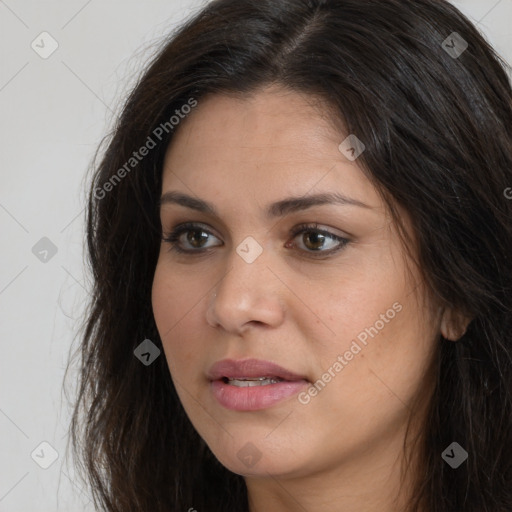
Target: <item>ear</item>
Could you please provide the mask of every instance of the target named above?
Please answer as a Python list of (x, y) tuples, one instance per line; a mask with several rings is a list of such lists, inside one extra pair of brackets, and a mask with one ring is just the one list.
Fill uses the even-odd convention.
[(459, 312), (447, 307), (443, 309), (440, 326), (441, 333), (444, 338), (451, 341), (457, 341), (464, 335), (470, 322), (473, 319)]

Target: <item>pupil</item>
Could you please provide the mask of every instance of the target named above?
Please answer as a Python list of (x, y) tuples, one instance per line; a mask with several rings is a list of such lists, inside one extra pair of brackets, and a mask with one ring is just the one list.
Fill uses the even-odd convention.
[[(312, 248), (316, 249), (321, 248), (322, 246), (323, 239), (321, 240), (318, 239), (318, 237), (322, 237), (325, 236), (320, 233), (308, 233), (305, 235), (309, 241), (313, 236), (313, 245), (317, 245), (318, 246)], [(316, 240), (315, 242), (315, 238), (316, 236)]]
[[(193, 232), (189, 232), (187, 237), (189, 242), (195, 247), (201, 246), (201, 239), (204, 240), (206, 239), (208, 235), (204, 232), (200, 231), (191, 231)], [(201, 235), (197, 236), (196, 236), (199, 232), (200, 234)], [(198, 243), (196, 245), (196, 242), (200, 242)]]

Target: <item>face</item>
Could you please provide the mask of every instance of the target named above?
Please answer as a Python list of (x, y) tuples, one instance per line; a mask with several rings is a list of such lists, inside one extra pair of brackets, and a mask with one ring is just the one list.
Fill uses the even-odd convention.
[[(174, 241), (163, 240), (154, 278), (152, 297), (154, 315), (172, 378), (189, 419), (221, 463), (233, 472), (247, 476), (279, 475), (288, 477), (318, 474), (360, 461), (369, 454), (398, 453), (411, 402), (424, 387), (423, 377), (432, 359), (440, 321), (428, 304), (421, 278), (409, 261), (383, 201), (354, 159), (338, 148), (347, 136), (332, 126), (321, 107), (300, 94), (269, 87), (246, 99), (217, 95), (203, 99), (178, 130), (166, 154), (163, 175), (161, 218), (163, 237)], [(314, 201), (315, 196), (334, 194), (345, 200), (330, 202)], [(176, 193), (193, 197), (193, 201), (183, 202)]]

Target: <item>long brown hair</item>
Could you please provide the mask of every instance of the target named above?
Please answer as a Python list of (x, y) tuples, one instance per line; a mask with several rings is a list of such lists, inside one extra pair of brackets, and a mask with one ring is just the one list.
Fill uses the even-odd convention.
[[(512, 91), (504, 63), (477, 30), (454, 6), (440, 0), (214, 0), (165, 41), (129, 96), (92, 179), (87, 208), (87, 244), (93, 287), (81, 338), (79, 388), (71, 426), (73, 449), (85, 480), (90, 484), (97, 508), (111, 512), (166, 512), (196, 509), (200, 512), (242, 512), (248, 509), (244, 478), (223, 468), (191, 425), (174, 389), (164, 356), (145, 367), (134, 355), (135, 348), (147, 338), (163, 351), (152, 313), (151, 288), (162, 235), (158, 208), (164, 152), (177, 129), (169, 119), (178, 111), (209, 94), (224, 92), (247, 94), (273, 83), (326, 100), (339, 120), (367, 146), (357, 161), (390, 203), (401, 205), (410, 213), (419, 245), (417, 258), (429, 286), (440, 302), (461, 310), (474, 319), (458, 343), (439, 342), (434, 387), (422, 448), (422, 473), (409, 507), (412, 512), (422, 504), (428, 512), (511, 512), (512, 503), (512, 188)], [(454, 470), (441, 458), (441, 452), (455, 440), (470, 454), (465, 464)], [(152, 146), (144, 158), (130, 160), (142, 146)]]

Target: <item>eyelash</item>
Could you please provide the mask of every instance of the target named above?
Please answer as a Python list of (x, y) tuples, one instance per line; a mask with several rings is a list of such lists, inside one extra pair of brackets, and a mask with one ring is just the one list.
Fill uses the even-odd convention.
[[(302, 224), (297, 226), (289, 232), (294, 239), (298, 234), (309, 233), (315, 233), (323, 235), (341, 243), (336, 248), (325, 251), (320, 251), (302, 250), (311, 257), (318, 258), (328, 255), (329, 256), (343, 249), (351, 240), (341, 237), (323, 229), (318, 228), (318, 224), (314, 223), (310, 224)], [(193, 223), (184, 223), (176, 227), (170, 234), (163, 238), (163, 241), (171, 245), (170, 252), (174, 252), (182, 254), (197, 255), (201, 255), (209, 251), (210, 248), (196, 249), (189, 250), (183, 249), (179, 246), (179, 237), (184, 233), (192, 231), (202, 231), (211, 235), (212, 233), (199, 224)]]

